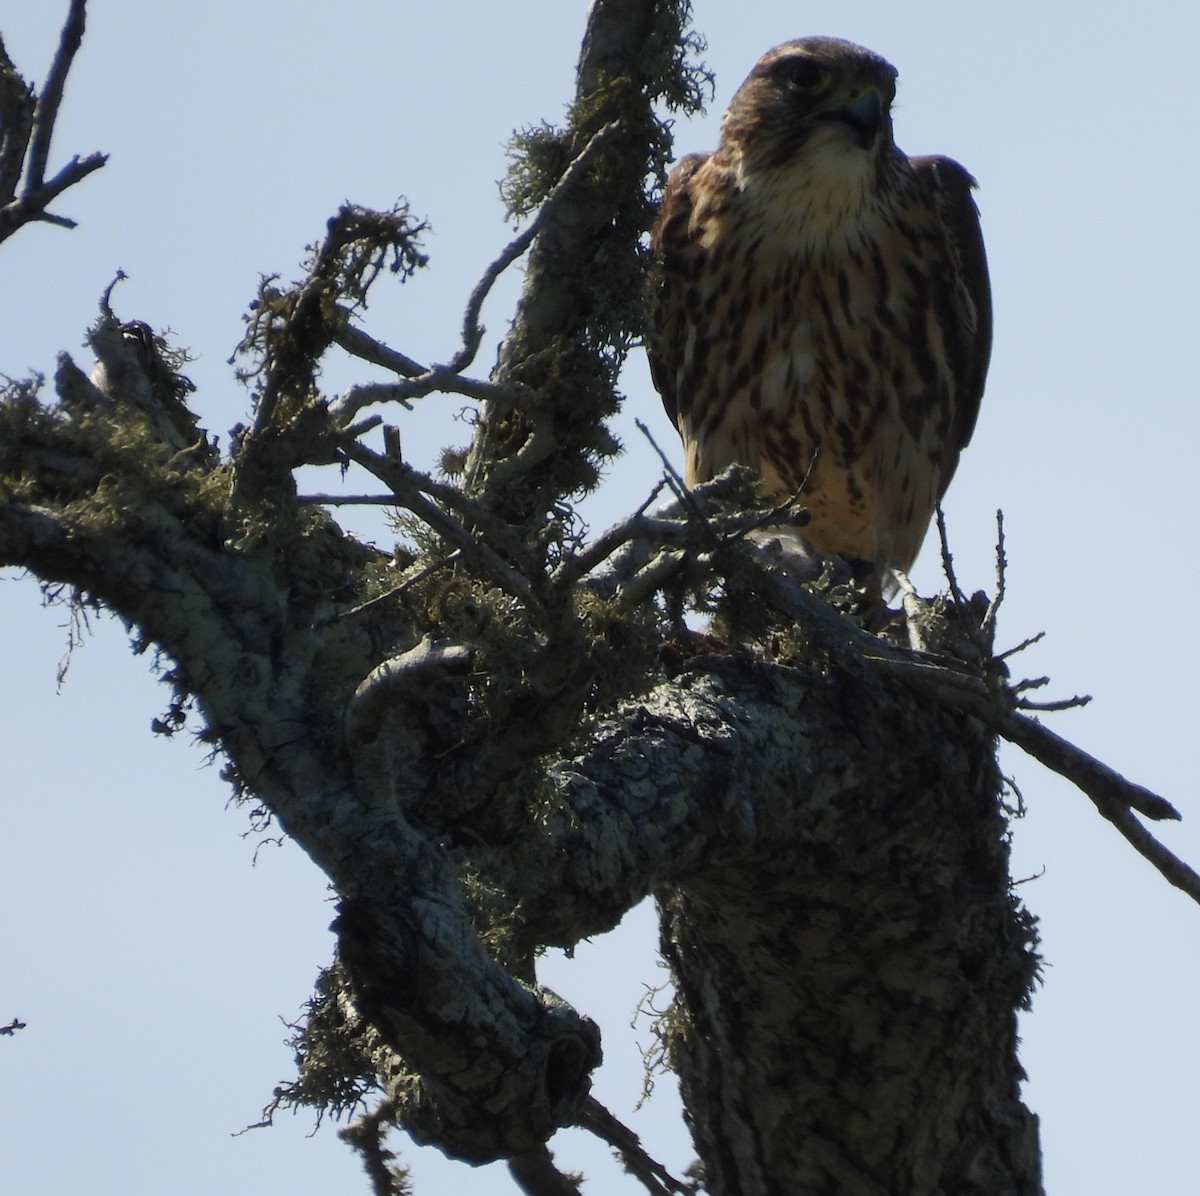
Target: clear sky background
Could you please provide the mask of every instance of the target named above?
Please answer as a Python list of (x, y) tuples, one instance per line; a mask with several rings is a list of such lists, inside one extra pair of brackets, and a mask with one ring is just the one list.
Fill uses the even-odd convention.
[[(1010, 565), (999, 636), (1004, 647), (1044, 629), (1047, 639), (1014, 662), (1016, 672), (1053, 677), (1048, 695), (1095, 694), (1087, 710), (1050, 716), (1054, 728), (1177, 803), (1186, 820), (1161, 832), (1171, 847), (1200, 865), (1200, 799), (1195, 781), (1197, 641), (1197, 226), (1200, 162), (1194, 81), (1200, 21), (1189, 5), (865, 0), (838, 4), (695, 0), (718, 90), (709, 117), (677, 127), (678, 153), (714, 147), (718, 114), (759, 53), (777, 42), (812, 32), (848, 36), (897, 64), (896, 140), (908, 153), (949, 153), (977, 175), (996, 300), (996, 342), (983, 413), (947, 501), (951, 537), (963, 585), (992, 589), (995, 508), (1004, 508)], [(19, 1015), (29, 1028), (0, 1043), (0, 1191), (41, 1194), (366, 1192), (356, 1160), (331, 1129), (298, 1117), (234, 1138), (293, 1071), (281, 1018), (295, 1017), (333, 946), (322, 876), (293, 844), (260, 846), (197, 747), (149, 734), (169, 698), (116, 622), (97, 618), (59, 690), (55, 671), (69, 644), (64, 608), (43, 609), (36, 583), (4, 574), (0, 598), (0, 1023)], [(215, 1), (199, 4), (93, 0), (87, 35), (68, 88), (51, 166), (78, 152), (109, 151), (110, 163), (56, 205), (79, 229), (28, 228), (0, 248), (0, 373), (52, 372), (58, 350), (77, 354), (101, 292), (119, 268), (131, 276), (113, 295), (118, 314), (169, 329), (198, 356), (189, 369), (202, 422), (222, 437), (249, 407), (228, 363), (260, 272), (295, 277), (300, 258), (342, 200), (383, 207), (403, 193), (430, 222), (431, 268), (400, 290), (381, 280), (369, 311), (370, 330), (422, 361), (452, 353), (468, 289), (510, 236), (496, 191), (512, 129), (563, 114), (586, 7), (581, 0)], [(1106, 1196), (1195, 1190), (1200, 1116), (1200, 911), (1143, 862), (1072, 788), (1009, 747), (1001, 755), (1029, 808), (1014, 830), (1014, 873), (1042, 928), (1045, 980), (1021, 1026), (1026, 1101), (1041, 1117), (1048, 1191)], [(652, 913), (642, 908), (615, 934), (545, 968), (544, 979), (599, 1020), (607, 1033), (598, 1093), (677, 1169), (691, 1157), (667, 1079), (635, 1120), (646, 1023), (627, 1029), (644, 984), (657, 984)], [(676, 448), (640, 356), (629, 365), (620, 431), (630, 449), (587, 512), (597, 530), (629, 510), (655, 483), (657, 465), (631, 424), (640, 415)], [(0, 33), (24, 73), (44, 78), (66, 0), (0, 0)], [(432, 465), (437, 448), (466, 441), (457, 401), (434, 397), (400, 420), (408, 457)], [(473, 1195), (514, 1190), (499, 1168), (470, 1172), (412, 1146), (420, 1193)], [(600, 1152), (564, 1133), (552, 1144), (564, 1164), (589, 1170), (592, 1194), (639, 1192)], [(485, 309), (489, 346), (503, 335), (517, 277)], [(940, 587), (936, 553), (928, 547), (914, 574), (924, 591)], [(335, 393), (362, 373), (339, 365), (324, 376)]]

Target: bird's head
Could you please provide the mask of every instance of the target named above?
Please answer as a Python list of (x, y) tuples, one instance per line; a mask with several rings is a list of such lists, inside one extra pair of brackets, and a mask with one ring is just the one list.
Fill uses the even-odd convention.
[(885, 59), (851, 42), (829, 37), (809, 37), (778, 45), (761, 57), (734, 96), (722, 122), (722, 146), (732, 152), (746, 171), (768, 170), (785, 166), (810, 149), (823, 154), (872, 156), (892, 146), (890, 107), (895, 94), (896, 70)]

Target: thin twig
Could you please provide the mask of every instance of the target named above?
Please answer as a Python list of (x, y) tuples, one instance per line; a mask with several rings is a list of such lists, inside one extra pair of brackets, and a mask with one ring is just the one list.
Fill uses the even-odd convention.
[(734, 543), (754, 531), (773, 526), (796, 526), (804, 512), (787, 503), (759, 510), (743, 508), (729, 513), (710, 513), (706, 506), (745, 484), (744, 472), (735, 467), (710, 481), (688, 490), (675, 500), (648, 514), (646, 509), (670, 479), (664, 477), (637, 510), (614, 525), (582, 549), (566, 558), (550, 578), (553, 585), (565, 587), (588, 575), (628, 545), (631, 550), (629, 559), (621, 562), (621, 576), (605, 579), (619, 585), (646, 567), (657, 548), (683, 546), (704, 554), (725, 543)]
[(303, 504), (330, 506), (367, 505), (390, 506), (404, 506), (403, 502), (396, 494), (368, 495), (343, 495), (320, 493), (298, 495), (296, 501)]
[(659, 458), (664, 470), (666, 481), (678, 500), (699, 520), (704, 521), (704, 515), (697, 506), (690, 490), (664, 450), (660, 446), (646, 424), (641, 419), (635, 419), (635, 425), (649, 443)]
[(548, 194), (530, 223), (502, 252), (489, 266), (470, 295), (462, 324), (462, 346), (447, 368), (458, 374), (472, 363), (484, 333), (479, 318), (483, 304), (500, 274), (522, 256), (540, 231), (548, 216), (590, 166), (598, 151), (620, 129), (620, 123), (615, 121), (602, 126), (592, 137), (566, 169)]
[(412, 575), (406, 577), (391, 589), (364, 602), (330, 617), (327, 622), (339, 621), (364, 615), (394, 599), (432, 574), (453, 564), (462, 558), (462, 549), (456, 549), (445, 556), (424, 566)]
[(1044, 688), (1050, 681), (1048, 676), (1037, 677), (1039, 678), (1026, 679), (1009, 686), (1010, 693), (1017, 695), (1023, 693), (1028, 690)]
[(646, 1190), (656, 1196), (689, 1196), (697, 1191), (697, 1185), (678, 1180), (644, 1150), (636, 1133), (627, 1127), (594, 1097), (589, 1096), (584, 1102), (578, 1124), (593, 1133), (618, 1152), (627, 1171), (642, 1183)]
[(372, 452), (360, 443), (346, 441), (341, 450), (346, 460), (360, 465), (392, 489), (400, 504), (423, 520), (429, 527), (463, 552), (464, 557), (476, 564), (497, 586), (519, 599), (534, 618), (544, 622), (544, 609), (534, 593), (528, 577), (510, 565), (493, 549), (452, 514), (421, 492), (437, 485), (423, 478), (419, 489), (415, 479), (417, 475), (409, 466)]
[(1025, 639), (1013, 647), (995, 655), (994, 658), (997, 661), (1003, 661), (1014, 655), (1019, 653), (1036, 644), (1042, 640), (1045, 636), (1045, 632), (1041, 631), (1032, 636)]
[(1002, 509), (997, 509), (996, 515), (997, 531), (995, 574), (996, 591), (985, 612), (980, 624), (980, 629), (984, 642), (989, 644), (993, 643), (996, 619), (1006, 593), (1007, 558), (1005, 552), (1003, 513)]
[(581, 549), (566, 556), (551, 576), (551, 584), (560, 587), (568, 586), (597, 567), (625, 544), (644, 535), (645, 513), (661, 492), (667, 481), (662, 478), (653, 488), (650, 494), (632, 514), (610, 527), (594, 540)]
[[(344, 424), (362, 407), (375, 402), (398, 401), (404, 403), (437, 391), (445, 391), (483, 400), (519, 401), (527, 392), (522, 388), (502, 387), (490, 382), (461, 377), (474, 360), (486, 331), (480, 323), (482, 307), (500, 275), (525, 253), (550, 214), (590, 166), (597, 152), (620, 128), (619, 122), (610, 122), (597, 131), (563, 173), (525, 229), (507, 245), (488, 266), (470, 293), (462, 321), (460, 346), (447, 362), (421, 370), (414, 360), (399, 353), (386, 368), (392, 368), (407, 380), (401, 383), (354, 387), (330, 406), (334, 423)], [(362, 335), (345, 336), (339, 342), (350, 351), (371, 360), (367, 354), (374, 353), (383, 359), (377, 364), (383, 364), (396, 353)]]
[(1041, 712), (1056, 712), (1080, 708), (1089, 704), (1092, 700), (1091, 695), (1075, 695), (1069, 698), (1041, 702), (1022, 698), (1017, 699), (1015, 704), (1019, 709)]
[(936, 526), (938, 531), (943, 569), (949, 588), (951, 596), (956, 605), (966, 605), (967, 600), (958, 583), (954, 567), (952, 554), (949, 545), (947, 527), (943, 511), (940, 504), (935, 509)]
[(473, 400), (517, 404), (529, 395), (529, 389), (519, 384), (505, 384), (463, 376), (450, 371), (445, 365), (429, 369), (412, 378), (394, 382), (361, 383), (350, 388), (331, 405), (331, 413), (335, 423), (343, 423), (366, 406), (394, 402), (411, 409), (413, 401), (434, 393), (457, 394)]

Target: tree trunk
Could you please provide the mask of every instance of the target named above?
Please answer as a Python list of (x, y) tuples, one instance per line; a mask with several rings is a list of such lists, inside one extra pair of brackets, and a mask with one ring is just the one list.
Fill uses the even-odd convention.
[(711, 867), (660, 894), (661, 940), (678, 994), (669, 1024), (670, 1051), (710, 1192), (726, 1196), (790, 1192), (869, 1196), (928, 1194), (1033, 1196), (1041, 1191), (1036, 1120), (1020, 1102), (1015, 1010), (1027, 1000), (1033, 972), (1033, 926), (1010, 892), (1006, 830), (991, 739), (969, 719), (930, 708), (869, 678), (838, 671), (826, 677), (807, 676), (794, 733), (808, 744), (808, 760), (794, 771), (792, 836), (727, 868)]

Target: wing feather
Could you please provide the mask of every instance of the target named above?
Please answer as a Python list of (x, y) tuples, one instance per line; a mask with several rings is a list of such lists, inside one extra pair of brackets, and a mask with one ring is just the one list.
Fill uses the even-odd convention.
[[(978, 211), (971, 194), (977, 182), (960, 164), (946, 157), (913, 158), (909, 162), (941, 218), (947, 241), (946, 248), (954, 275), (956, 319), (954, 353), (954, 370), (957, 382), (955, 425), (952, 430), (952, 446), (959, 451), (969, 443), (977, 420), (990, 356), (992, 337), (992, 310), (989, 276)], [(942, 479), (941, 493), (946, 492), (953, 466)]]
[(693, 208), (690, 180), (711, 155), (691, 154), (680, 160), (668, 177), (659, 214), (651, 235), (652, 268), (650, 273), (649, 320), (645, 339), (652, 380), (661, 397), (668, 415), (677, 428), (687, 397), (679, 393), (679, 379), (685, 371), (684, 355), (687, 332), (687, 296), (688, 258), (696, 251), (689, 232)]

